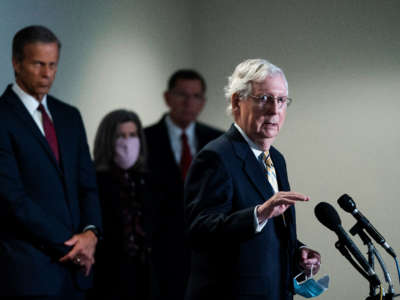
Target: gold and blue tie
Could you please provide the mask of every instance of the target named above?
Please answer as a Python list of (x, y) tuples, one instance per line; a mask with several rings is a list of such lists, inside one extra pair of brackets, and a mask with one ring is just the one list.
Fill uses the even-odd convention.
[[(272, 161), (268, 150), (263, 153), (263, 161), (264, 161), (267, 173), (267, 178), (273, 189), (275, 195), (279, 190), (277, 180), (276, 172)], [(286, 226), (286, 222), (284, 214), (282, 214), (283, 221), (285, 226)]]
[(265, 164), (267, 173), (267, 178), (273, 189), (274, 193), (276, 193), (279, 191), (278, 186), (275, 169), (269, 153), (268, 151), (267, 151), (263, 153), (263, 160)]

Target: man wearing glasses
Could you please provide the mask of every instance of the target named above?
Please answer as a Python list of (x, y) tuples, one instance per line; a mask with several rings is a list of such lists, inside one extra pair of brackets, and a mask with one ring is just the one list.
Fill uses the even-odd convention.
[(191, 271), (187, 290), (186, 299), (283, 299), (288, 300), (293, 298), (293, 277), (303, 270), (315, 273), (319, 270), (320, 254), (306, 247), (297, 240), (294, 203), (308, 201), (309, 197), (290, 190), (284, 157), (272, 145), (285, 120), (287, 107), (292, 101), (288, 96), (288, 88), (286, 79), (282, 70), (265, 60), (259, 59), (250, 59), (239, 64), (230, 78), (225, 90), (229, 104), (228, 110), (233, 116), (234, 124), (224, 135), (207, 145), (194, 160), (185, 185), (185, 213), (186, 229), (192, 250)]
[(197, 121), (198, 117), (206, 102), (206, 83), (202, 76), (196, 71), (183, 69), (177, 71), (170, 77), (164, 97), (165, 102), (169, 109), (159, 122), (145, 129), (146, 139), (148, 144), (149, 156), (148, 162), (153, 181), (160, 195), (154, 204), (158, 214), (155, 218), (152, 250), (156, 276), (159, 282), (160, 290), (160, 299), (183, 299), (189, 271), (189, 250), (184, 241), (183, 190), (185, 177), (194, 155), (209, 142), (222, 134), (222, 132)]

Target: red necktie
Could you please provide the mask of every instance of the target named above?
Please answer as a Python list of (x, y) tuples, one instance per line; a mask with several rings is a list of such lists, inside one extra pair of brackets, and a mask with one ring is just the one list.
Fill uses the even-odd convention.
[(189, 146), (188, 141), (187, 135), (184, 133), (183, 132), (181, 136), (182, 146), (182, 150), (180, 164), (182, 174), (182, 178), (185, 179), (186, 175), (192, 160), (192, 158)]
[(57, 138), (55, 130), (53, 123), (49, 117), (43, 105), (41, 103), (38, 108), (38, 109), (41, 113), (42, 117), (42, 122), (45, 135), (46, 138), (48, 143), (54, 154), (57, 161), (58, 163), (59, 161), (59, 152)]

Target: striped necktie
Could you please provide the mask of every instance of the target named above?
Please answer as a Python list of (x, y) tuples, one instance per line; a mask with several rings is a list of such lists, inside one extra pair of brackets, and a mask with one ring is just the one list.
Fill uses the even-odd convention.
[[(262, 158), (265, 164), (266, 169), (267, 173), (267, 178), (273, 189), (274, 193), (280, 192), (279, 191), (278, 185), (277, 181), (277, 178), (274, 166), (270, 156), (269, 151), (265, 151)], [(286, 226), (286, 222), (284, 214), (282, 214), (282, 215), (284, 226)]]
[(275, 169), (270, 156), (269, 151), (267, 151), (263, 153), (263, 160), (265, 164), (267, 173), (267, 178), (272, 187), (274, 191), (274, 193), (277, 193), (279, 191), (278, 186)]

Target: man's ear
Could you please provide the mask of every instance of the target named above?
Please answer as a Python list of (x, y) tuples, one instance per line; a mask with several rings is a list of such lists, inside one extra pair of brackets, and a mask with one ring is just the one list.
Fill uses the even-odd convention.
[(241, 102), (240, 95), (238, 93), (234, 93), (231, 97), (231, 100), (232, 112), (238, 111), (240, 108), (240, 104), (239, 106), (240, 100)]
[(12, 60), (12, 64), (14, 69), (15, 74), (18, 74), (20, 69), (20, 64), (21, 64), (17, 59), (13, 58)]
[(169, 108), (170, 106), (170, 104), (169, 91), (165, 91), (163, 95), (165, 103)]

